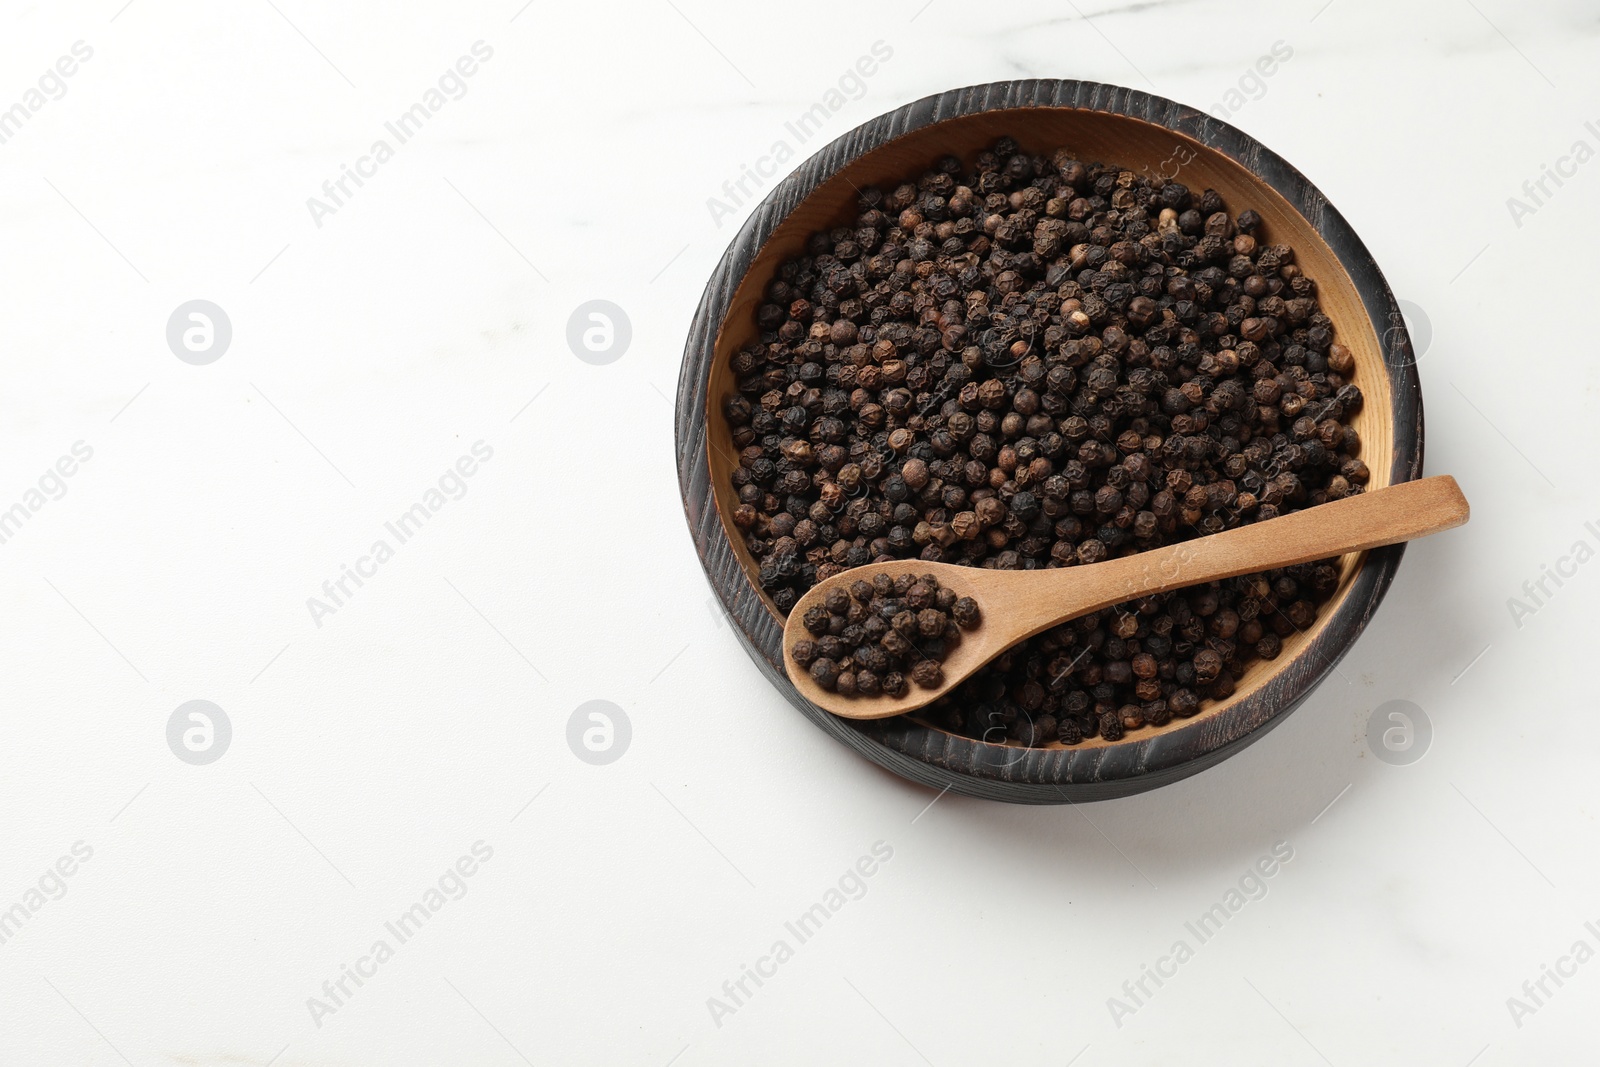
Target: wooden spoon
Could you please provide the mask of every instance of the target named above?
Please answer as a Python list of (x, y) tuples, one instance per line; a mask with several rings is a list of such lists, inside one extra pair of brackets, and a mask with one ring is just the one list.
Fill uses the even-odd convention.
[[(1443, 475), (1400, 484), (1313, 507), (1289, 515), (1098, 564), (1031, 571), (1004, 571), (915, 560), (900, 560), (852, 568), (812, 587), (790, 611), (783, 636), (784, 663), (791, 681), (808, 700), (833, 714), (852, 719), (883, 719), (923, 707), (942, 696), (1008, 648), (1029, 637), (1083, 615), (1141, 597), (1221, 579), (1304, 563), (1415, 539), (1459, 526), (1468, 520), (1469, 506), (1452, 476)], [(801, 623), (806, 610), (821, 602), (829, 591), (878, 574), (900, 575), (932, 573), (943, 586), (979, 602), (981, 621), (942, 662), (943, 685), (929, 690), (911, 683), (902, 697), (843, 695), (824, 689), (791, 656), (794, 643), (812, 638)]]

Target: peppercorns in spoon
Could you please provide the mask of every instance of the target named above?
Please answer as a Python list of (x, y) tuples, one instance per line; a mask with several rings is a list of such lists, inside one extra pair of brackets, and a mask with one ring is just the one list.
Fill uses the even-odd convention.
[[(785, 666), (792, 683), (809, 701), (843, 718), (884, 719), (929, 705), (1017, 642), (1085, 614), (1156, 593), (1398, 543), (1465, 524), (1470, 508), (1454, 479), (1446, 475), (1403, 483), (1312, 507), (1290, 515), (1095, 564), (1033, 571), (1004, 571), (928, 562), (891, 561), (854, 568), (815, 585), (789, 613), (783, 636)], [(846, 632), (863, 640), (852, 647), (840, 639)], [(839, 658), (821, 654), (837, 649)]]

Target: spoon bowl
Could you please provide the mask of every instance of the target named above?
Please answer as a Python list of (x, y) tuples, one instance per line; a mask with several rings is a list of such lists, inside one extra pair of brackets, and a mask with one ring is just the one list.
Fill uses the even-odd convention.
[[(1001, 604), (1043, 600), (1055, 586), (1041, 587), (1040, 578), (1053, 579), (1058, 575), (1086, 571), (1091, 568), (1069, 568), (1058, 571), (999, 571), (959, 565), (912, 560), (900, 560), (855, 567), (814, 586), (800, 599), (788, 617), (783, 638), (785, 662), (790, 679), (806, 699), (841, 717), (866, 720), (892, 717), (926, 706), (1016, 643), (1050, 626), (1048, 622), (1023, 634), (997, 617)], [(830, 590), (881, 574), (896, 576), (907, 573), (930, 574), (959, 597), (971, 597), (979, 603), (982, 619), (977, 629), (962, 632), (962, 641), (939, 662), (946, 681), (937, 689), (925, 689), (909, 682), (903, 696), (845, 696), (823, 688), (793, 658), (794, 643), (811, 638), (801, 620), (808, 609), (821, 603)]]

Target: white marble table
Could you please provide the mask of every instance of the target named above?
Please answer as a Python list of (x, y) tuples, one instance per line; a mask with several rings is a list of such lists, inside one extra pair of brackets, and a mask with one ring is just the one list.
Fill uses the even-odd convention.
[[(780, 11), (711, 0), (319, 6), (297, 1), (100, 0), (84, 5), (9, 4), (0, 38), (0, 293), (0, 570), (5, 746), (0, 758), (0, 1063), (233, 1065), (610, 1063), (1499, 1064), (1577, 1061), (1600, 994), (1594, 623), (1600, 604), (1593, 315), (1600, 110), (1593, 7), (1486, 0), (958, 4), (951, 0), (794, 4)], [(672, 458), (671, 403), (683, 338), (705, 277), (754, 200), (816, 147), (875, 114), (954, 85), (1034, 75), (1115, 81), (1218, 111), (1303, 168), (1363, 234), (1423, 336), (1429, 471), (1455, 473), (1475, 505), (1470, 527), (1412, 548), (1377, 619), (1332, 680), (1272, 736), (1216, 769), (1160, 792), (1080, 809), (1021, 809), (929, 794), (854, 759), (791, 711), (752, 666), (711, 603), (681, 518)], [(1395, 700), (1421, 708), (1432, 734), (1412, 763), (1381, 762), (1366, 741), (1370, 715)], [(620, 359), (574, 355), (568, 318), (592, 299), (621, 307), (632, 329)], [(167, 321), (192, 299), (222, 308), (232, 333), (218, 359), (220, 319)], [(607, 738), (588, 701), (620, 707), (630, 727)]]

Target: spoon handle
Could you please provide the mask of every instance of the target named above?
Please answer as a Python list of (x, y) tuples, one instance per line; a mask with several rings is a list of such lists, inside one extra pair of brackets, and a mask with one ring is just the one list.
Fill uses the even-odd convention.
[[(1403, 483), (1312, 507), (1300, 512), (1103, 563), (1058, 571), (1074, 596), (1088, 602), (1072, 609), (1074, 616), (1144, 596), (1231, 577), (1294, 565), (1415, 539), (1462, 525), (1468, 520), (1469, 505), (1452, 477), (1443, 475)], [(1063, 605), (1052, 605), (1057, 613)]]

